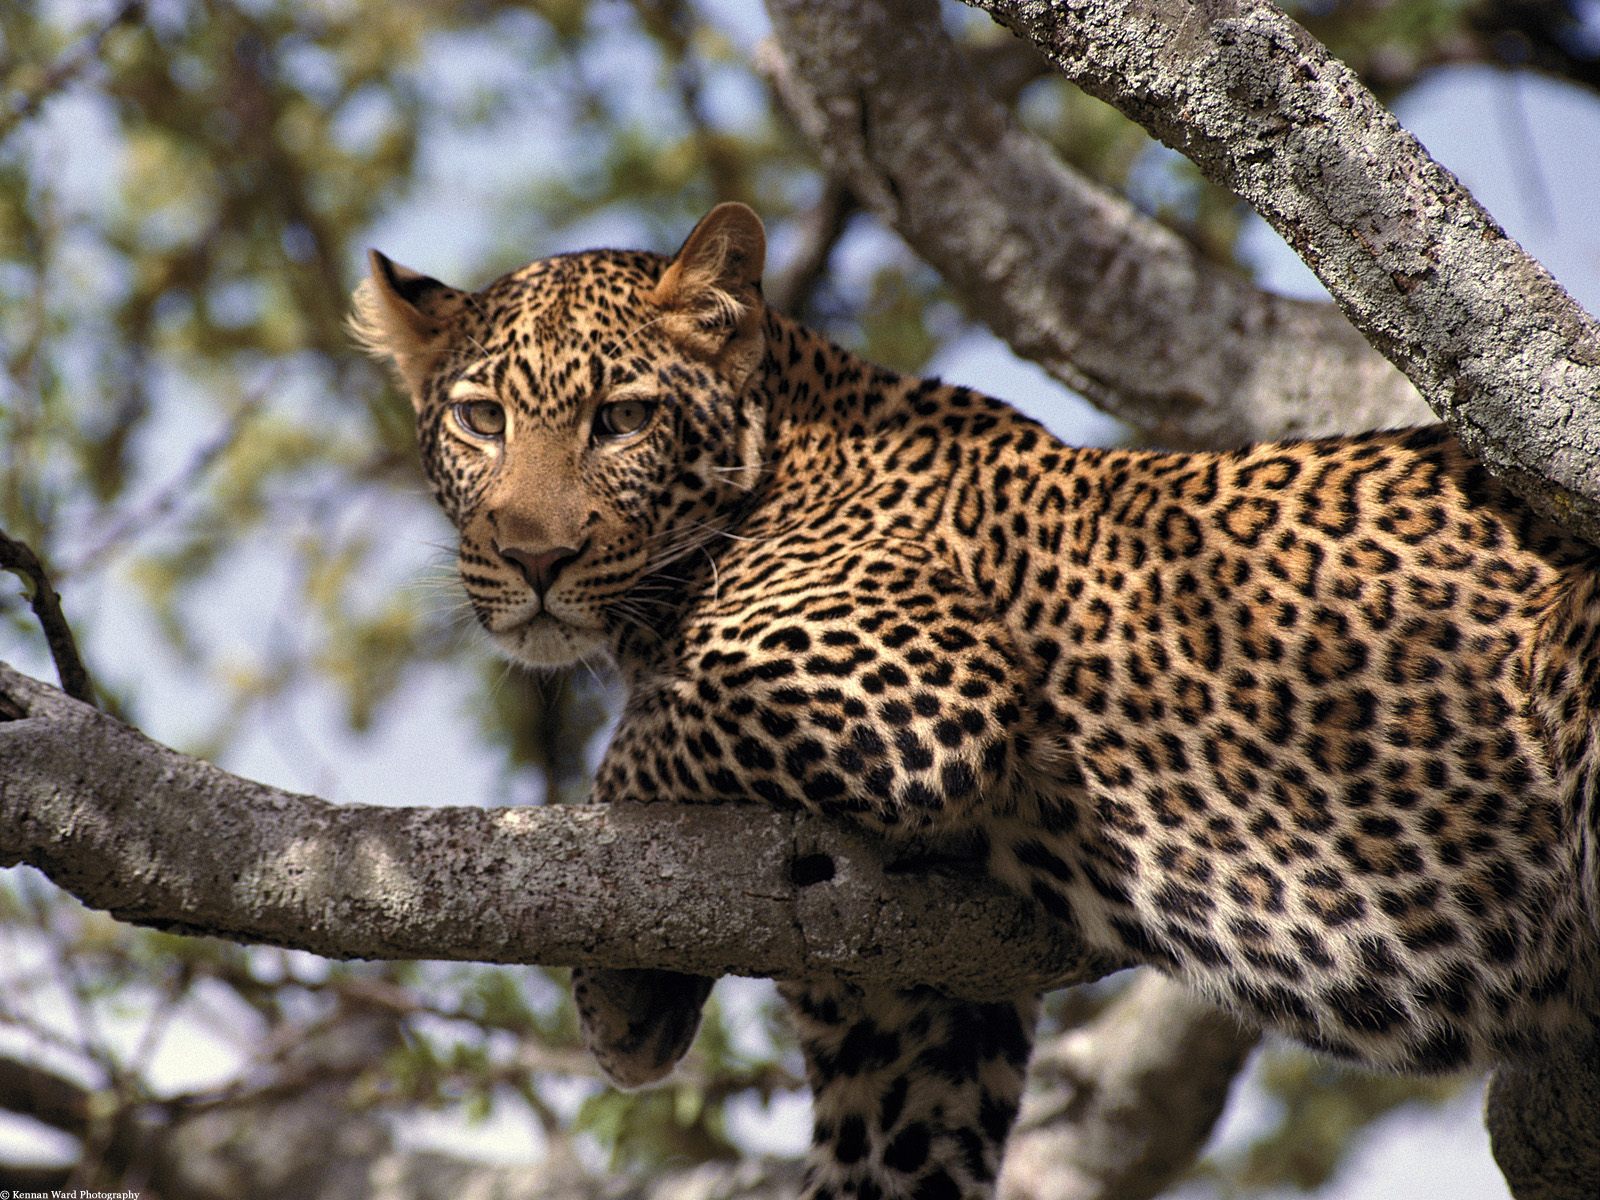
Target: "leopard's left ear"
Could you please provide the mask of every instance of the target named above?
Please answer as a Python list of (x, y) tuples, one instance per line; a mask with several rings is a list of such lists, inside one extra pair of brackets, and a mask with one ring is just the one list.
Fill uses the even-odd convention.
[(688, 349), (712, 361), (737, 388), (741, 388), (760, 361), (764, 351), (763, 324), (764, 305), (760, 285), (767, 245), (761, 219), (746, 205), (730, 202), (717, 205), (696, 225), (648, 298), (668, 312), (663, 324)]
[(401, 381), (412, 395), (414, 404), (420, 405), (423, 385), (451, 340), (452, 327), (466, 309), (468, 294), (396, 263), (374, 249), (369, 251), (370, 274), (357, 288), (352, 296), (353, 310), (348, 322), (351, 335), (371, 356), (391, 361)]

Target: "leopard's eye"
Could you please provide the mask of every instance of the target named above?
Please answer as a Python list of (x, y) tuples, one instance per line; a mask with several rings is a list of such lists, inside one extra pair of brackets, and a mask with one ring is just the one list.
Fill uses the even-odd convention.
[(462, 430), (472, 436), (483, 439), (499, 439), (504, 433), (506, 426), (506, 413), (498, 402), (487, 400), (475, 400), (455, 403), (452, 409), (455, 420)]
[(594, 436), (598, 439), (613, 439), (625, 437), (639, 431), (646, 425), (657, 406), (655, 402), (644, 400), (624, 400), (600, 405), (595, 414), (593, 426)]

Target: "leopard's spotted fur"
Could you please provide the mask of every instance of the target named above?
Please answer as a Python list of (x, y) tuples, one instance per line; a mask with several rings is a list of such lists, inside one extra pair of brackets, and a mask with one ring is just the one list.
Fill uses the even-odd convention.
[[(378, 260), (361, 302), (361, 329), (413, 386), (427, 476), (461, 532), (460, 571), (480, 620), (510, 655), (537, 666), (609, 651), (628, 683), (629, 701), (595, 785), (601, 800), (764, 800), (837, 816), (884, 834), (958, 832), (985, 844), (993, 871), (1111, 955), (1159, 966), (1238, 1012), (1337, 1056), (1413, 1072), (1535, 1052), (1595, 1021), (1600, 681), (1600, 555), (1526, 509), (1439, 427), (1196, 455), (1070, 448), (996, 399), (873, 367), (761, 305), (761, 226), (747, 209), (722, 205), (676, 257), (600, 251), (540, 261), (470, 296)], [(818, 1101), (810, 1196), (986, 1197), (1022, 1084), (1033, 999), (991, 1006), (824, 984), (790, 988)], [(578, 973), (579, 998), (599, 1059), (624, 1083), (659, 1077), (685, 1049), (706, 984), (613, 972)], [(597, 407), (623, 398), (654, 405), (641, 430), (619, 439), (596, 434)], [(508, 424), (497, 440), (461, 428), (463, 397), (501, 404)], [(576, 551), (540, 600), (518, 552)]]

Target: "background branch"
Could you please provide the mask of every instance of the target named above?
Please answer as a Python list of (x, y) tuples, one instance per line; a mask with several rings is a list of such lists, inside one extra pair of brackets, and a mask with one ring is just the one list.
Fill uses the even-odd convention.
[(36, 1064), (23, 1061), (8, 1055), (0, 1055), (0, 1096), (7, 1111), (33, 1119), (65, 1133), (80, 1136), (87, 1132), (91, 1121), (91, 1094), (88, 1089), (62, 1075)]
[(802, 215), (799, 221), (802, 237), (799, 247), (781, 270), (770, 275), (763, 283), (766, 298), (776, 308), (803, 321), (808, 321), (817, 290), (825, 280), (834, 249), (843, 234), (850, 217), (858, 210), (859, 205), (847, 187), (836, 179), (828, 179), (816, 203)]
[(1202, 1150), (1229, 1097), (1231, 1085), (1260, 1036), (1171, 979), (1146, 970), (1099, 1017), (1038, 1047), (1031, 1068), (1031, 1091), (1007, 1154), (1001, 1189), (1002, 1200), (1149, 1200), (1178, 1180)]
[(1334, 307), (1276, 296), (1206, 259), (1178, 235), (1062, 164), (1043, 141), (1018, 125), (981, 84), (943, 29), (934, 0), (891, 0), (864, 6), (844, 0), (766, 0), (778, 37), (765, 48), (764, 70), (828, 170), (944, 276), (973, 312), (1014, 349), (1158, 443), (1179, 447), (1211, 447), (1292, 435), (1313, 435), (1431, 420), (1410, 384), (1364, 342)]
[(12, 132), (33, 118), (47, 101), (67, 88), (99, 59), (105, 42), (114, 29), (140, 21), (144, 11), (144, 0), (125, 0), (100, 26), (84, 37), (80, 43), (51, 66), (40, 71), (9, 98), (7, 110), (0, 113), (0, 141), (4, 141)]

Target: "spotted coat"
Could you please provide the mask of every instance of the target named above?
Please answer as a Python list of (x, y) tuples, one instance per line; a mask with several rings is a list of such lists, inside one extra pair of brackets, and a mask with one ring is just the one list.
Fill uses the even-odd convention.
[[(433, 489), (460, 530), (460, 573), (478, 618), (508, 655), (536, 667), (609, 656), (626, 680), (629, 699), (595, 784), (599, 800), (763, 801), (847, 820), (884, 836), (957, 834), (986, 848), (990, 869), (1110, 956), (1166, 970), (1238, 1013), (1338, 1057), (1404, 1071), (1431, 1071), (1535, 1052), (1595, 1022), (1600, 559), (1512, 496), (1441, 427), (1193, 454), (1070, 448), (996, 398), (876, 368), (765, 307), (760, 300), (761, 228), (748, 209), (719, 206), (674, 259), (604, 250), (541, 261), (468, 295), (379, 259), (358, 304), (359, 332), (398, 366), (416, 396), (423, 460)], [(1033, 997), (989, 1006), (826, 983), (789, 986), (817, 1102), (809, 1197), (988, 1197), (1028, 1057)], [(686, 1049), (707, 983), (665, 973), (579, 972), (577, 988), (591, 1044), (610, 1073), (630, 1085), (661, 1076)]]

